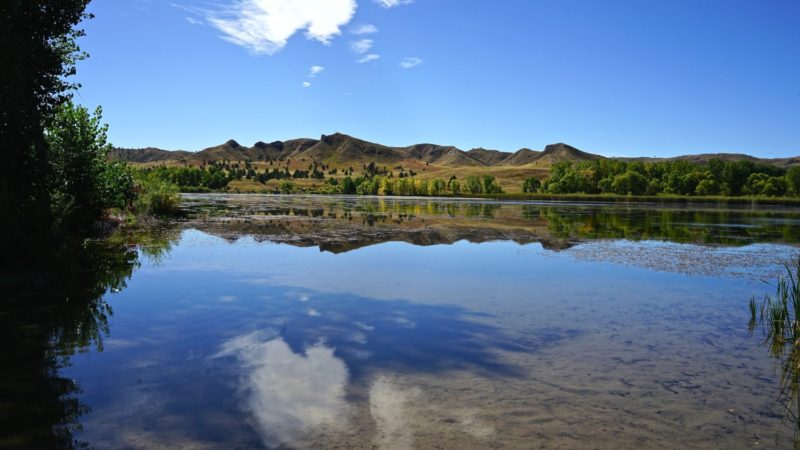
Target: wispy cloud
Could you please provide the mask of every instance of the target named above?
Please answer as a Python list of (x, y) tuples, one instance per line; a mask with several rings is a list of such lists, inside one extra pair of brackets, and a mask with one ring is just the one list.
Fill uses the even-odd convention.
[[(355, 41), (351, 41), (350, 46), (351, 50), (356, 53), (363, 56), (356, 61), (359, 63), (367, 63), (379, 59), (380, 55), (373, 53), (369, 53), (373, 46), (374, 42), (372, 39), (367, 38), (363, 38)], [(377, 28), (372, 25), (362, 25), (362, 26), (352, 31), (353, 34), (364, 35), (362, 34), (377, 33)]]
[(385, 8), (392, 8), (397, 6), (410, 4), (413, 3), (413, 0), (374, 0), (377, 4)]
[(193, 17), (188, 16), (185, 18), (187, 22), (193, 25), (204, 25), (203, 21), (200, 20)]
[(364, 38), (366, 39), (362, 39), (355, 41), (351, 42), (351, 50), (359, 54), (363, 54), (368, 52), (372, 47), (374, 42), (372, 39), (368, 39)]
[(206, 11), (205, 16), (207, 22), (223, 33), (222, 38), (230, 42), (243, 47), (255, 54), (274, 54), (286, 46), (289, 38), (299, 31), (304, 30), (306, 38), (316, 40), (327, 45), (334, 36), (341, 34), (340, 28), (351, 21), (357, 7), (356, 0), (235, 0), (227, 6), (215, 11)]
[(357, 60), (358, 63), (367, 63), (376, 60), (380, 58), (380, 55), (376, 54), (368, 54)]
[(421, 64), (422, 62), (423, 61), (419, 58), (415, 57), (407, 57), (402, 60), (399, 64), (400, 67), (405, 69), (409, 69), (417, 66)]
[(309, 82), (305, 81), (301, 83), (303, 88), (307, 88), (311, 87), (312, 84)]
[(360, 35), (373, 34), (378, 33), (378, 29), (375, 25), (369, 24), (363, 24), (351, 29), (351, 33), (355, 35)]
[[(322, 66), (316, 65), (314, 65), (310, 67), (308, 76), (309, 78), (313, 78), (326, 69)], [(306, 299), (307, 301), (307, 297), (306, 295)]]

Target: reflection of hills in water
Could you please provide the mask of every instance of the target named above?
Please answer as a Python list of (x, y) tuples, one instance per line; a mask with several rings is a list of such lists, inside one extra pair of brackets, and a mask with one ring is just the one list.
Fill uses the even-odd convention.
[[(342, 252), (386, 241), (402, 241), (417, 245), (447, 244), (462, 240), (473, 242), (511, 240), (520, 243), (539, 242), (549, 249), (562, 249), (595, 239), (608, 239), (594, 249), (571, 249), (579, 259), (633, 261), (636, 265), (675, 272), (715, 274), (726, 267), (755, 267), (770, 264), (780, 248), (742, 257), (734, 246), (756, 243), (799, 244), (800, 214), (794, 210), (704, 209), (696, 210), (675, 207), (530, 204), (433, 199), (189, 195), (184, 206), (190, 214), (183, 226), (234, 239), (250, 234), (256, 238), (300, 246), (317, 246), (323, 251)], [(83, 401), (79, 382), (63, 375), (72, 355), (94, 346), (101, 349), (110, 328), (111, 307), (106, 296), (124, 289), (143, 256), (158, 261), (181, 239), (180, 229), (168, 226), (163, 229), (127, 230), (103, 241), (75, 241), (20, 253), (13, 267), (4, 267), (3, 287), (6, 299), (0, 312), (0, 334), (6, 344), (0, 352), (0, 394), (5, 402), (0, 419), (5, 435), (0, 436), (0, 447), (35, 448), (74, 448), (87, 444), (78, 440), (82, 417), (91, 409)], [(368, 343), (345, 343), (351, 336), (344, 327), (328, 341), (338, 348), (372, 346), (373, 362), (383, 355), (397, 363), (399, 354), (409, 367), (432, 365), (423, 359), (436, 355), (457, 356), (475, 366), (493, 367), (490, 354), (463, 335), (494, 336), (494, 330), (462, 322), (457, 309), (371, 301), (350, 296), (320, 303), (325, 319), (311, 315), (301, 303), (292, 303), (289, 311), (298, 321), (323, 322), (328, 333), (339, 318), (356, 319), (383, 317), (399, 330), (406, 323), (384, 314), (388, 310), (419, 320), (436, 320), (425, 328), (438, 334), (420, 336), (418, 343), (443, 349), (432, 353), (396, 339), (384, 331)], [(240, 360), (249, 348), (269, 350), (271, 355), (301, 354), (299, 344), (315, 341), (307, 333), (316, 330), (303, 322), (284, 331), (280, 342), (243, 341), (227, 349)], [(521, 344), (528, 347), (571, 336), (572, 330), (546, 330)], [(634, 245), (610, 241), (616, 239), (661, 240), (648, 255)], [(717, 252), (678, 249), (671, 242), (730, 247)], [(280, 417), (259, 418), (265, 425), (281, 424)], [(226, 288), (216, 277), (202, 282)], [(436, 362), (446, 368), (450, 360), (439, 358)], [(277, 303), (272, 306), (286, 312), (287, 305)], [(664, 260), (651, 259), (654, 252)], [(764, 252), (770, 260), (759, 260)], [(293, 359), (303, 362), (306, 355)]]
[(256, 241), (269, 241), (307, 247), (316, 245), (320, 250), (339, 253), (383, 242), (398, 241), (419, 245), (451, 244), (463, 240), (475, 243), (505, 240), (522, 244), (537, 242), (547, 249), (562, 250), (581, 242), (600, 239), (653, 240), (704, 245), (739, 246), (755, 243), (780, 243), (797, 244), (800, 240), (800, 211), (788, 209), (754, 210), (745, 208), (725, 209), (703, 206), (698, 209), (683, 206), (669, 207), (650, 205), (634, 206), (503, 202), (385, 197), (222, 195), (188, 195), (184, 204), (190, 219), (183, 225), (232, 240), (251, 235)]

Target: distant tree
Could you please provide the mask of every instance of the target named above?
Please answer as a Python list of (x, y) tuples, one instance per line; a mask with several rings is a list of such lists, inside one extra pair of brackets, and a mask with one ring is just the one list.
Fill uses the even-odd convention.
[(364, 165), (364, 172), (365, 172), (367, 176), (373, 176), (377, 174), (378, 170), (377, 166), (374, 162), (370, 162), (368, 165)]
[(452, 194), (456, 195), (460, 194), (461, 190), (461, 185), (457, 178), (453, 176), (449, 179), (448, 184), (448, 189)]
[(476, 176), (468, 176), (466, 180), (466, 188), (469, 193), (474, 194), (479, 194), (483, 192), (483, 188), (480, 179)]
[(489, 194), (502, 193), (502, 188), (497, 184), (494, 176), (488, 175), (483, 175), (483, 192)]
[(341, 185), (341, 192), (344, 194), (356, 194), (357, 186), (353, 179), (349, 176), (342, 178)]
[(785, 176), (786, 180), (787, 190), (788, 193), (795, 196), (800, 196), (800, 165), (796, 165), (788, 169)]
[(612, 188), (615, 193), (623, 195), (641, 195), (645, 193), (647, 188), (647, 180), (644, 175), (636, 171), (628, 170), (624, 174), (618, 175), (612, 180)]
[(281, 193), (285, 194), (289, 194), (293, 193), (295, 189), (295, 185), (291, 181), (285, 180), (280, 183), (279, 188)]
[(428, 180), (420, 180), (418, 179), (413, 181), (413, 195), (422, 196), (428, 196)]
[(745, 161), (737, 161), (726, 164), (722, 174), (723, 179), (725, 194), (731, 196), (737, 196), (745, 193), (744, 188), (749, 176), (753, 171), (752, 163)]
[(786, 194), (787, 187), (786, 180), (784, 177), (773, 176), (768, 178), (763, 187), (761, 194), (766, 196), (775, 197), (782, 196)]
[(715, 180), (711, 178), (707, 178), (700, 181), (697, 185), (695, 189), (695, 193), (700, 196), (717, 195), (719, 192), (719, 188)]
[(361, 182), (357, 184), (356, 193), (362, 195), (377, 195), (379, 191), (380, 187), (380, 181), (379, 177), (374, 177), (361, 180)]
[(743, 193), (751, 195), (761, 195), (767, 182), (770, 178), (769, 175), (762, 173), (753, 173), (750, 174), (741, 190)]
[(662, 184), (658, 179), (651, 179), (648, 184), (646, 194), (649, 195), (657, 195), (661, 193), (663, 189)]
[(381, 180), (379, 194), (382, 195), (393, 195), (394, 191), (392, 181), (388, 178), (382, 178)]
[(525, 193), (530, 193), (537, 192), (541, 185), (541, 184), (537, 177), (532, 176), (527, 178), (523, 181), (522, 190)]
[(437, 178), (438, 179), (431, 180), (428, 184), (428, 195), (434, 196), (438, 196), (443, 194), (446, 188), (446, 184), (444, 180)]

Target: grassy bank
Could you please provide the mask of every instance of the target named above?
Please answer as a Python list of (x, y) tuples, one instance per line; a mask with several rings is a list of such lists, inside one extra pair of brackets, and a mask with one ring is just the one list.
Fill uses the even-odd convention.
[(605, 194), (553, 194), (531, 193), (503, 193), (501, 194), (480, 194), (476, 195), (468, 194), (460, 195), (465, 198), (486, 198), (500, 200), (525, 201), (561, 201), (584, 202), (631, 203), (685, 204), (749, 205), (758, 206), (766, 205), (773, 206), (800, 206), (800, 198), (782, 197), (748, 196), (737, 197), (719, 196), (686, 196), (670, 195), (644, 196)]
[[(446, 194), (439, 195), (435, 197), (502, 200), (511, 201), (551, 201), (574, 202), (625, 203), (688, 204), (731, 205), (775, 206), (800, 207), (800, 198), (790, 197), (744, 196), (739, 197), (719, 196), (686, 196), (672, 195), (642, 196), (607, 194), (559, 194), (525, 193), (475, 194), (462, 193), (458, 195)], [(182, 193), (218, 192), (225, 193), (280, 193), (276, 190), (253, 182), (248, 184), (243, 183), (237, 184), (236, 188), (213, 191), (206, 189), (181, 189)], [(298, 189), (295, 193), (302, 194), (332, 194), (324, 191)]]

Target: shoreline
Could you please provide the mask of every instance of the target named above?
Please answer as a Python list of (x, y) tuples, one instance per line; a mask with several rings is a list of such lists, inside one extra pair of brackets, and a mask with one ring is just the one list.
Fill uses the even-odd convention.
[(703, 196), (627, 196), (612, 194), (553, 194), (529, 193), (475, 194), (444, 195), (432, 196), (366, 195), (313, 192), (299, 192), (287, 194), (275, 192), (236, 190), (197, 191), (183, 190), (179, 194), (230, 194), (296, 195), (310, 195), (331, 196), (344, 195), (358, 197), (440, 199), (455, 200), (461, 199), (468, 200), (493, 200), (514, 202), (519, 201), (578, 202), (604, 204), (640, 204), (689, 205), (693, 204), (727, 206), (731, 205), (742, 206), (767, 206), (800, 207), (800, 198), (794, 197), (747, 197)]

